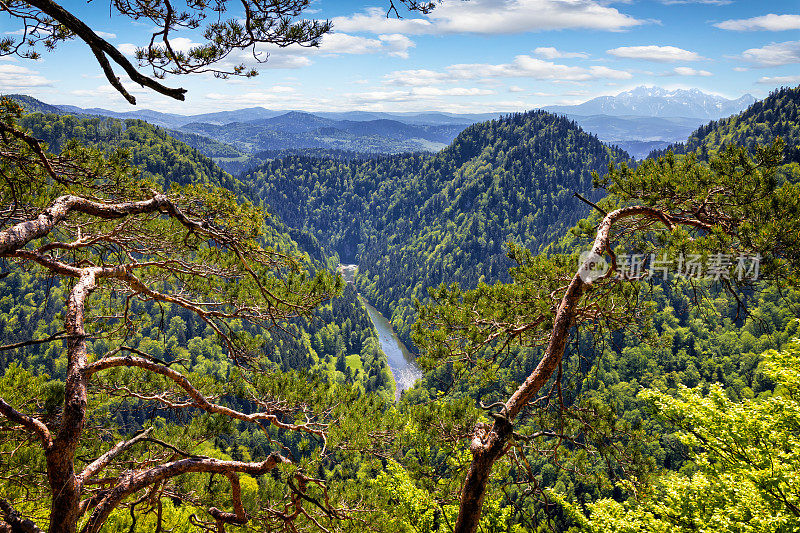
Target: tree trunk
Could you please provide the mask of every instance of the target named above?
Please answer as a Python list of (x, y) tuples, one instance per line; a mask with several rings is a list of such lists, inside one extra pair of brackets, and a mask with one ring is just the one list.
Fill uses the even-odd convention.
[(79, 506), (82, 483), (76, 475), (74, 465), (75, 454), (84, 425), (87, 402), (87, 389), (88, 377), (86, 371), (87, 362), (86, 335), (84, 327), (84, 308), (87, 297), (95, 286), (95, 274), (93, 269), (86, 269), (69, 295), (65, 320), (65, 329), (67, 333), (68, 362), (65, 389), (65, 398), (61, 426), (52, 446), (46, 453), (48, 476), (52, 497), (49, 533), (75, 533), (80, 515)]
[(553, 374), (562, 358), (574, 319), (576, 309), (584, 290), (585, 282), (576, 274), (567, 290), (557, 311), (552, 333), (543, 358), (535, 369), (505, 404), (504, 408), (489, 431), (482, 437), (483, 430), (478, 426), (470, 447), (473, 458), (463, 486), (459, 512), (454, 533), (474, 533), (478, 528), (486, 489), (494, 463), (506, 453), (508, 444), (513, 432), (512, 421), (532, 398), (547, 382)]
[[(470, 447), (473, 459), (463, 485), (459, 512), (454, 533), (475, 533), (479, 525), (485, 492), (494, 463), (506, 453), (509, 442), (513, 434), (513, 421), (536, 395), (552, 376), (562, 359), (578, 310), (578, 305), (587, 286), (593, 282), (584, 275), (591, 270), (589, 263), (592, 259), (587, 259), (585, 263), (579, 266), (557, 308), (551, 335), (543, 357), (535, 369), (506, 402), (502, 411), (489, 431), (485, 430), (483, 425), (477, 426)], [(609, 249), (610, 232), (614, 223), (621, 219), (641, 215), (661, 221), (670, 228), (673, 223), (665, 214), (650, 207), (632, 206), (618, 209), (605, 215), (598, 227), (591, 251), (595, 258), (601, 258)], [(615, 263), (612, 263), (612, 269), (606, 275), (612, 274)]]

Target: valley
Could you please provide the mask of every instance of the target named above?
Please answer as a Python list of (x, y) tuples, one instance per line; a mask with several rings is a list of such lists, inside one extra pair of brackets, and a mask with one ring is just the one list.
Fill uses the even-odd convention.
[[(393, 377), (395, 388), (395, 401), (399, 400), (403, 391), (411, 389), (422, 374), (416, 363), (416, 358), (405, 346), (393, 329), (391, 324), (380, 312), (367, 302), (362, 300), (379, 339), (381, 350), (386, 358)], [(355, 276), (358, 266), (351, 264), (346, 265), (339, 265), (337, 269), (348, 284), (355, 284)]]
[[(769, 281), (793, 265), (796, 244), (786, 229), (796, 209), (798, 171), (797, 120), (800, 88), (779, 90), (736, 115), (700, 126), (661, 158), (642, 162), (581, 127), (584, 119), (613, 130), (659, 128), (676, 137), (691, 120), (561, 116), (542, 111), (517, 113), (470, 125), (441, 124), (453, 139), (435, 153), (365, 153), (324, 148), (305, 150), (277, 143), (256, 166), (233, 175), (219, 168), (214, 159), (238, 160), (246, 150), (204, 134), (237, 131), (228, 124), (176, 134), (138, 119), (74, 115), (30, 99), (18, 99), (31, 111), (18, 122), (53, 150), (72, 150), (75, 139), (108, 158), (124, 157), (137, 167), (137, 181), (172, 190), (221, 192), (210, 200), (221, 209), (207, 217), (238, 216), (229, 201), (264, 208), (257, 245), (289, 261), (268, 279), (293, 309), (292, 291), (322, 292), (314, 308), (266, 326), (237, 319), (230, 325), (232, 338), (245, 338), (265, 371), (264, 377), (229, 380), (246, 371), (226, 357), (219, 328), (188, 312), (181, 302), (141, 298), (125, 304), (138, 322), (119, 324), (125, 348), (150, 355), (168, 366), (189, 363), (198, 369), (191, 377), (223, 384), (207, 391), (239, 409), (247, 409), (258, 387), (266, 397), (288, 393), (299, 405), (295, 421), (314, 415), (328, 421), (325, 439), (335, 438), (337, 459), (319, 454), (330, 441), (283, 435), (285, 447), (330, 480), (338, 480), (341, 499), (355, 489), (396, 516), (376, 519), (375, 527), (390, 531), (417, 518), (391, 503), (442, 499), (441, 512), (454, 517), (465, 467), (450, 455), (472, 425), (502, 424), (503, 414), (490, 411), (521, 386), (545, 356), (543, 338), (556, 311), (554, 304), (603, 215), (634, 194), (657, 206), (677, 187), (689, 192), (706, 182), (675, 177), (665, 187), (647, 172), (681, 172), (704, 176), (706, 161), (725, 172), (769, 168), (770, 175), (736, 182), (755, 187), (781, 187), (766, 207), (782, 216), (742, 211), (760, 220), (758, 231), (721, 244), (696, 231), (689, 242), (673, 242), (658, 231), (639, 241), (619, 232), (617, 254), (696, 251), (692, 246), (753, 246), (766, 258), (777, 245), (780, 252), (764, 265), (765, 279), (738, 291), (708, 278), (642, 281), (638, 284), (607, 280), (596, 303), (590, 287), (588, 308), (600, 309), (608, 297), (609, 316), (580, 317), (542, 405), (527, 408), (514, 425), (524, 443), (527, 434), (561, 428), (538, 449), (519, 444), (529, 471), (501, 459), (502, 467), (522, 485), (545, 487), (535, 495), (502, 483), (487, 487), (490, 520), (502, 516), (508, 525), (530, 519), (566, 532), (577, 523), (571, 501), (592, 501), (592, 519), (603, 525), (630, 500), (612, 487), (624, 471), (659, 472), (652, 490), (672, 490), (665, 484), (696, 463), (673, 444), (680, 431), (649, 411), (643, 394), (720, 387), (729, 402), (747, 402), (779, 395), (768, 350), (792, 351), (799, 323), (791, 310), (800, 303), (800, 293), (793, 286)], [(2, 394), (45, 373), (55, 388), (66, 367), (54, 346), (24, 343), (31, 330), (37, 338), (57, 337), (67, 284), (34, 269), (0, 277), (0, 329), (5, 343), (20, 346), (0, 353)], [(194, 449), (229, 457), (273, 454), (278, 431), (264, 435), (236, 426)], [(113, 392), (96, 392), (103, 408), (114, 412), (121, 433), (137, 431), (148, 423), (135, 406), (156, 397), (142, 393), (117, 400)], [(264, 120), (312, 133), (329, 123), (311, 117), (283, 113), (246, 126), (269, 132)], [(747, 163), (745, 152), (725, 155), (733, 142), (762, 158), (756, 146), (776, 142), (779, 134), (787, 145), (779, 158)], [(204, 291), (206, 281), (188, 286), (181, 269), (158, 280), (165, 290)], [(87, 353), (94, 361), (106, 359), (110, 341), (93, 332)], [(365, 479), (382, 479), (388, 488), (411, 482), (415, 491), (385, 494)], [(542, 499), (556, 490), (565, 498), (554, 516)], [(554, 462), (549, 448), (565, 438), (576, 444), (562, 448)], [(113, 296), (103, 305), (115, 310), (110, 325), (123, 316)], [(184, 263), (218, 252), (188, 250)], [(102, 248), (82, 261), (111, 261)], [(222, 280), (209, 294), (235, 285)], [(604, 456), (609, 440), (619, 451)], [(433, 470), (440, 482), (427, 484)], [(181, 427), (170, 419), (165, 428)]]
[(725, 0), (382, 0), (372, 3), (321, 0), (109, 1), (14, 0), (0, 6), (0, 533), (786, 533), (800, 531), (800, 63), (800, 16), (796, 0), (753, 2)]

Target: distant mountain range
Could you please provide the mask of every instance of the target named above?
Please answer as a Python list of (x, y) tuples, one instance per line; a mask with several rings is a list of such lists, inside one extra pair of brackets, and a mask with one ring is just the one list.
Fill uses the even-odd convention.
[[(263, 158), (256, 154), (285, 150), (344, 150), (352, 152), (388, 154), (421, 151), (435, 152), (447, 146), (464, 129), (471, 124), (499, 118), (500, 113), (460, 114), (436, 112), (413, 113), (391, 113), (360, 111), (340, 112), (313, 112), (272, 110), (259, 107), (192, 115), (165, 113), (145, 109), (119, 112), (98, 108), (86, 109), (68, 105), (53, 106), (25, 96), (16, 96), (31, 111), (55, 112), (105, 116), (123, 119), (140, 119), (175, 132), (177, 137), (211, 157), (232, 173), (257, 165)], [(611, 96), (598, 97), (578, 105), (544, 107), (546, 111), (566, 116), (607, 144), (617, 145), (638, 159), (644, 158), (649, 152), (686, 139), (694, 130), (708, 121), (736, 114), (754, 102), (755, 98), (748, 94), (736, 99), (728, 99), (696, 90), (672, 90), (643, 86)]]
[(682, 90), (684, 89), (668, 90), (657, 87), (640, 86), (634, 89), (611, 96), (598, 97), (578, 105), (568, 106), (548, 106), (543, 109), (554, 113), (585, 116), (604, 115), (619, 117), (631, 116), (646, 117), (681, 117), (699, 119), (703, 121), (714, 120), (740, 112), (756, 101), (752, 95), (747, 94), (737, 99), (727, 99), (720, 96), (708, 94), (696, 89)]
[(177, 129), (192, 123), (219, 125), (265, 120), (293, 113), (301, 113), (336, 121), (344, 120), (358, 122), (381, 120), (392, 120), (412, 125), (463, 125), (486, 121), (500, 117), (501, 113), (456, 114), (439, 112), (409, 113), (389, 113), (360, 111), (338, 112), (307, 112), (287, 110), (272, 110), (261, 107), (254, 107), (235, 110), (192, 115), (184, 115), (165, 113), (144, 109), (125, 112), (118, 112), (100, 108), (84, 108), (68, 105), (55, 106), (66, 112), (105, 116), (123, 119), (142, 119), (154, 125), (170, 129)]
[(543, 108), (551, 112), (565, 115), (574, 120), (584, 129), (597, 135), (602, 141), (619, 146), (637, 159), (643, 159), (653, 149), (662, 149), (678, 140), (686, 139), (695, 129), (707, 122), (739, 113), (757, 100), (749, 93), (735, 100), (705, 93), (697, 89), (683, 90), (667, 90), (662, 88), (641, 86), (614, 96), (597, 97), (581, 104), (569, 106), (550, 106)]

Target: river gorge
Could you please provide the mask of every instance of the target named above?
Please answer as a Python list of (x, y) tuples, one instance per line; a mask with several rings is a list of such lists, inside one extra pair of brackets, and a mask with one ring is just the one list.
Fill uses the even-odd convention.
[[(416, 363), (415, 357), (407, 348), (397, 335), (388, 319), (362, 297), (358, 296), (365, 306), (378, 335), (381, 349), (386, 356), (396, 387), (395, 399), (399, 399), (402, 391), (412, 388), (417, 379), (423, 375)], [(349, 283), (354, 283), (355, 274), (357, 270), (357, 265), (340, 265), (339, 270), (344, 280)]]

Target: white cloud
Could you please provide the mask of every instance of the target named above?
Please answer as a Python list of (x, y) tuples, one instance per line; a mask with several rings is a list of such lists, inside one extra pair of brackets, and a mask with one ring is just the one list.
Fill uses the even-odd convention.
[(95, 31), (96, 34), (100, 37), (106, 39), (116, 39), (117, 35), (113, 33), (106, 32), (100, 31)]
[(293, 53), (288, 50), (274, 50), (276, 51), (270, 52), (266, 62), (256, 64), (252, 64), (252, 61), (247, 64), (260, 69), (296, 69), (306, 67), (311, 65), (312, 61), (307, 57)]
[(390, 102), (403, 102), (415, 99), (414, 98), (413, 93), (408, 90), (395, 90), (393, 91), (368, 91), (360, 93), (353, 93), (344, 95), (349, 101), (359, 104), (367, 103)]
[(775, 86), (780, 85), (792, 85), (800, 83), (800, 75), (791, 75), (787, 76), (762, 77), (756, 82), (760, 84), (773, 85)]
[(4, 63), (0, 65), (0, 92), (15, 91), (25, 90), (37, 87), (51, 86), (53, 82), (38, 73), (20, 65)]
[(445, 89), (434, 87), (419, 87), (411, 90), (412, 94), (422, 96), (475, 96), (496, 94), (493, 90), (475, 88), (455, 87)]
[(195, 47), (200, 46), (200, 43), (195, 42), (188, 38), (182, 37), (169, 38), (170, 45), (172, 49), (177, 51), (186, 52)]
[[(92, 89), (81, 89), (70, 91), (70, 95), (82, 97), (95, 98), (101, 97), (104, 102), (110, 100), (125, 101), (121, 94), (113, 87), (109, 84), (104, 84)], [(120, 80), (128, 92), (138, 97), (143, 95), (152, 96), (152, 91), (138, 85), (130, 80), (127, 76), (123, 76)]]
[(248, 51), (239, 51), (215, 66), (222, 70), (231, 70), (236, 65), (244, 63), (259, 70), (266, 69), (295, 69), (310, 66), (314, 57), (319, 56), (357, 55), (384, 53), (393, 56), (407, 58), (409, 49), (414, 47), (415, 43), (406, 36), (398, 34), (382, 34), (373, 39), (339, 32), (326, 34), (322, 39), (319, 47), (305, 47), (297, 45), (282, 48), (275, 45), (261, 45), (257, 52), (260, 62), (254, 63), (252, 53)]
[(396, 71), (384, 76), (386, 82), (393, 85), (404, 86), (426, 86), (432, 84), (445, 82), (450, 78), (447, 73), (424, 69), (412, 70)]
[(693, 4), (713, 5), (718, 6), (722, 6), (731, 4), (734, 0), (661, 0), (661, 3), (668, 5)]
[(438, 97), (460, 97), (483, 96), (495, 94), (495, 91), (485, 89), (462, 87), (443, 88), (431, 87), (411, 87), (413, 88), (398, 90), (384, 90), (368, 91), (357, 93), (351, 93), (343, 95), (344, 99), (348, 100), (357, 104), (365, 104), (389, 102), (422, 102), (426, 101), (439, 103)]
[(387, 17), (383, 8), (367, 8), (364, 12), (344, 17), (336, 17), (332, 19), (334, 31), (355, 32), (368, 32), (378, 34), (386, 34), (395, 33), (419, 35), (437, 33), (433, 24), (430, 20), (417, 18), (401, 18)]
[(327, 34), (322, 38), (319, 48), (291, 47), (279, 50), (289, 50), (296, 53), (301, 53), (312, 55), (319, 53), (330, 54), (350, 54), (357, 55), (377, 53), (383, 53), (404, 58), (408, 58), (408, 50), (414, 47), (415, 43), (405, 35), (399, 34), (382, 34), (375, 39), (352, 35), (345, 33), (336, 32)]
[(646, 23), (594, 0), (472, 0), (465, 2), (458, 0), (443, 0), (433, 11), (422, 18), (401, 18), (387, 17), (384, 8), (369, 8), (360, 13), (345, 17), (334, 17), (333, 22), (335, 29), (347, 32), (398, 33), (409, 34), (442, 34), (465, 33), (490, 34), (511, 34), (532, 31), (542, 31), (560, 29), (591, 29), (619, 31)]
[(787, 15), (767, 14), (767, 15), (744, 19), (727, 20), (713, 25), (721, 29), (736, 31), (777, 31), (796, 30), (800, 29), (800, 15)]
[(588, 54), (580, 52), (565, 52), (557, 50), (555, 47), (537, 47), (534, 51), (535, 54), (545, 58), (546, 59), (569, 58), (589, 58)]
[(786, 41), (788, 42), (774, 43), (760, 48), (756, 48), (745, 50), (742, 54), (740, 58), (759, 67), (769, 67), (800, 63), (800, 41)]
[(690, 51), (672, 46), (663, 46), (649, 45), (647, 46), (630, 46), (620, 47), (608, 50), (607, 53), (618, 57), (660, 62), (697, 61), (705, 59), (695, 52)]
[(530, 78), (540, 80), (565, 81), (584, 81), (596, 79), (629, 79), (633, 76), (628, 72), (601, 66), (594, 66), (587, 68), (562, 65), (546, 61), (526, 55), (518, 55), (512, 63), (500, 64), (457, 64), (448, 66), (442, 71), (420, 70), (396, 71), (384, 77), (386, 82), (393, 85), (410, 86), (425, 86), (437, 83), (449, 83), (467, 80), (485, 80), (495, 78)]
[(389, 34), (387, 35), (378, 35), (383, 45), (384, 50), (390, 55), (407, 59), (409, 56), (408, 49), (416, 46), (414, 42), (403, 34)]
[(516, 93), (517, 92), (524, 92), (525, 90), (524, 88), (514, 85), (512, 85), (508, 87), (508, 91)]
[(138, 48), (135, 44), (129, 43), (122, 43), (117, 46), (117, 49), (123, 54), (131, 57), (135, 56), (136, 51)]
[(626, 71), (612, 69), (604, 66), (593, 66), (589, 68), (590, 79), (628, 79), (632, 78), (632, 74)]
[(662, 74), (668, 76), (674, 75), (683, 76), (701, 76), (705, 77), (712, 76), (714, 75), (710, 72), (705, 70), (699, 70), (689, 67), (675, 67), (672, 71)]
[[(187, 52), (192, 48), (200, 46), (200, 43), (195, 42), (188, 38), (181, 37), (170, 38), (170, 44), (173, 50), (181, 52)], [(130, 43), (122, 43), (116, 46), (118, 50), (125, 55), (133, 57), (140, 46)], [(116, 38), (115, 34), (105, 34), (103, 35), (114, 36), (110, 38)], [(99, 34), (105, 32), (96, 32)]]
[(265, 91), (255, 91), (244, 93), (226, 94), (228, 93), (207, 93), (205, 96), (206, 99), (226, 104), (249, 105), (274, 105), (277, 103), (282, 103), (299, 100), (304, 96), (296, 93), (293, 89), (290, 91), (285, 91), (278, 87), (273, 87), (269, 90)]

